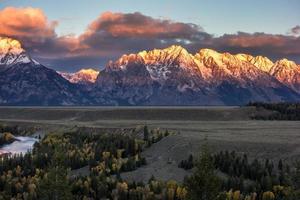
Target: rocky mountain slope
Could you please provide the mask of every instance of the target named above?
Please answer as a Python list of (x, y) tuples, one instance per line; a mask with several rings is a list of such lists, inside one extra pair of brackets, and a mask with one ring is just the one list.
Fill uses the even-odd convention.
[(259, 56), (255, 57), (244, 54), (232, 55), (228, 53), (219, 53), (210, 49), (203, 49), (194, 55), (189, 54), (185, 49), (179, 46), (172, 46), (165, 49), (156, 49), (148, 52), (143, 51), (136, 54), (124, 55), (115, 62), (110, 62), (107, 66), (101, 73), (96, 82), (95, 96), (99, 103), (105, 103), (105, 99), (110, 99), (112, 104), (147, 105), (239, 105), (244, 104), (250, 101), (297, 101), (299, 98), (299, 93), (290, 85), (284, 83), (271, 74), (272, 62), (267, 58)]
[(0, 104), (3, 105), (75, 105), (88, 104), (89, 102), (88, 98), (80, 91), (76, 85), (70, 83), (53, 70), (46, 67), (33, 60), (22, 48), (18, 41), (6, 38), (2, 40), (0, 37), (0, 56), (1, 60), (0, 71)]
[(266, 57), (243, 54), (234, 55), (227, 53), (220, 53), (210, 49), (202, 49), (193, 55), (182, 47), (174, 45), (164, 49), (156, 49), (149, 51), (143, 51), (136, 54), (124, 55), (115, 61), (110, 61), (105, 68), (100, 72), (90, 69), (84, 69), (74, 73), (57, 72), (38, 63), (29, 56), (18, 41), (8, 38), (0, 38), (0, 105), (7, 105), (242, 105), (252, 101), (276, 102), (283, 101), (300, 101), (300, 66), (293, 62), (285, 59), (280, 60), (274, 63)]
[(272, 67), (269, 72), (271, 76), (275, 77), (276, 79), (287, 86), (291, 88), (298, 93), (300, 93), (300, 66), (295, 63), (295, 62), (287, 60), (288, 59), (284, 59), (277, 61)]

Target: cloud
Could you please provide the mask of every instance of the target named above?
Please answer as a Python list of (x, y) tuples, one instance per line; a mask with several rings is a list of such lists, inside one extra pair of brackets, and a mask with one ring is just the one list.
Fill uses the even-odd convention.
[(194, 24), (154, 18), (137, 12), (133, 13), (118, 13), (106, 12), (102, 14), (90, 23), (85, 31), (78, 36), (71, 35), (63, 36), (58, 36), (54, 30), (58, 25), (58, 21), (50, 21), (46, 16), (42, 10), (34, 8), (20, 8), (8, 7), (0, 11), (0, 36), (6, 36), (15, 38), (21, 41), (24, 47), (33, 57), (50, 66), (54, 66), (58, 70), (74, 71), (82, 67), (94, 67), (103, 66), (111, 59), (116, 59), (124, 53), (132, 53), (144, 50), (149, 50), (155, 48), (163, 48), (175, 44), (181, 45), (188, 49), (193, 54), (201, 48), (212, 48), (221, 52), (240, 53), (247, 53), (255, 55), (263, 55), (275, 59), (286, 57), (290, 59), (300, 59), (300, 37), (298, 36), (300, 27), (296, 26), (289, 31), (294, 34), (280, 35), (261, 33), (249, 33), (239, 32), (235, 34), (226, 34), (219, 37), (215, 37), (211, 34), (205, 32), (201, 26)]
[(289, 34), (296, 36), (300, 36), (300, 25), (298, 25), (292, 28), (291, 29), (289, 32)]
[(29, 38), (32, 40), (51, 37), (55, 36), (55, 28), (58, 23), (57, 21), (53, 21), (49, 22), (47, 18), (44, 14), (42, 10), (30, 7), (26, 8), (22, 8), (8, 7), (0, 11), (0, 22), (1, 26), (0, 33), (2, 35), (19, 38)]
[[(105, 12), (89, 24), (84, 32), (77, 37), (71, 37), (66, 41), (72, 41), (72, 51), (66, 51), (67, 56), (63, 58), (57, 58), (58, 62), (51, 62), (55, 64), (64, 63), (77, 69), (82, 65), (84, 60), (87, 64), (94, 65), (91, 67), (99, 66), (99, 65), (103, 66), (111, 59), (115, 59), (125, 53), (132, 53), (147, 49), (149, 50), (155, 48), (163, 48), (173, 44), (179, 44), (179, 45), (201, 41), (204, 43), (212, 38), (211, 35), (203, 31), (201, 27), (194, 24), (183, 23), (166, 20), (157, 19), (137, 13), (129, 13), (129, 14)], [(70, 45), (61, 45), (65, 47), (70, 47)], [(46, 46), (49, 48), (50, 44)]]
[(198, 37), (199, 33), (203, 31), (202, 28), (194, 24), (190, 24), (175, 22), (168, 20), (155, 19), (151, 17), (142, 14), (138, 12), (125, 14), (119, 13), (105, 12), (97, 19), (89, 25), (88, 32), (92, 34), (102, 32), (104, 31), (109, 34), (115, 37), (129, 37), (150, 38), (154, 37), (167, 38), (173, 38), (177, 37), (182, 38), (189, 38)]
[(216, 40), (220, 42), (220, 44), (228, 46), (238, 46), (242, 48), (259, 47), (271, 45), (274, 46), (282, 46), (285, 42), (283, 37), (281, 36), (283, 35), (276, 35), (261, 33), (256, 33), (252, 34), (241, 32), (236, 33), (238, 34), (231, 34), (233, 35), (226, 34), (221, 37), (216, 39)]
[(4, 36), (13, 38), (17, 39), (21, 41), (23, 46), (31, 53), (37, 55), (41, 57), (46, 57), (53, 58), (58, 55), (65, 56), (69, 55), (71, 53), (72, 49), (76, 48), (77, 43), (77, 39), (73, 37), (64, 36), (59, 38), (55, 32), (55, 28), (59, 23), (56, 21), (49, 21), (44, 12), (40, 9), (28, 7), (29, 8), (23, 8), (7, 7), (0, 11), (0, 22), (1, 26), (0, 31), (0, 36)]
[(192, 42), (211, 38), (211, 35), (204, 32), (200, 26), (194, 24), (175, 22), (168, 20), (155, 19), (137, 12), (129, 14), (105, 12), (90, 24), (85, 32), (80, 37), (81, 44), (85, 45), (94, 49), (101, 47), (110, 50), (127, 50), (134, 51), (149, 48), (158, 48), (166, 45), (167, 44), (178, 43), (178, 41), (187, 41)]
[(236, 34), (226, 34), (220, 37), (213, 39), (212, 46), (217, 49), (223, 51), (228, 51), (232, 53), (236, 53), (243, 52), (252, 54), (257, 55), (262, 55), (267, 56), (273, 59), (279, 59), (283, 57), (293, 58), (300, 57), (300, 48), (299, 50), (300, 42), (300, 37), (297, 37), (285, 35), (280, 35), (261, 33), (255, 33), (251, 34), (249, 33), (239, 32)]

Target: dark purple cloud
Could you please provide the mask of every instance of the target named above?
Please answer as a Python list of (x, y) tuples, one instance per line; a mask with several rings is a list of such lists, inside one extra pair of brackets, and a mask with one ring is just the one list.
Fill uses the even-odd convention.
[(212, 47), (216, 48), (217, 50), (224, 51), (228, 51), (232, 53), (238, 53), (242, 52), (251, 54), (256, 55), (262, 55), (267, 56), (274, 60), (276, 59), (280, 59), (284, 57), (295, 60), (295, 59), (300, 58), (300, 37), (291, 36), (285, 35), (278, 35), (262, 33), (255, 33), (251, 34), (249, 33), (239, 32), (236, 34), (226, 34), (220, 37), (213, 39), (213, 43)]
[(296, 36), (300, 36), (300, 25), (298, 25), (296, 26), (292, 28), (291, 27), (290, 34)]
[(81, 46), (86, 46), (96, 51), (100, 49), (104, 49), (113, 54), (121, 52), (122, 53), (154, 48), (160, 48), (175, 43), (183, 43), (177, 41), (182, 41), (191, 42), (209, 40), (212, 36), (204, 32), (201, 27), (194, 24), (190, 24), (170, 21), (171, 20), (162, 20), (143, 15), (139, 12), (126, 14), (106, 12), (101, 15), (89, 25), (87, 30), (79, 38)]

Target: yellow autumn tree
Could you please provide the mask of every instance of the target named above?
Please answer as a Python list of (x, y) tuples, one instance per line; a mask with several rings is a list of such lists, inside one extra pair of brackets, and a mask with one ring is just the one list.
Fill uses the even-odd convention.
[(273, 192), (269, 191), (265, 192), (264, 191), (262, 198), (262, 200), (274, 200), (275, 198), (275, 196)]

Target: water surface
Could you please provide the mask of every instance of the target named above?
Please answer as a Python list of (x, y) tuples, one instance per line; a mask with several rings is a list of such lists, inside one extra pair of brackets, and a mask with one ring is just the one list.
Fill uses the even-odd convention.
[(14, 137), (18, 140), (10, 144), (5, 145), (0, 148), (0, 155), (4, 153), (19, 154), (21, 153), (24, 154), (28, 151), (30, 151), (33, 147), (34, 143), (38, 141), (38, 139), (32, 137), (24, 136), (16, 136), (18, 137)]

